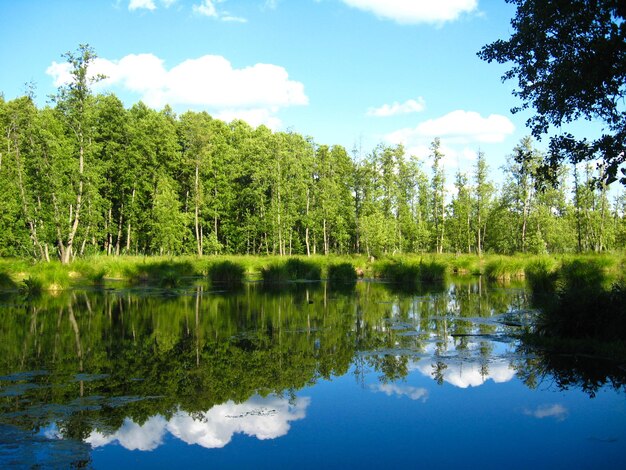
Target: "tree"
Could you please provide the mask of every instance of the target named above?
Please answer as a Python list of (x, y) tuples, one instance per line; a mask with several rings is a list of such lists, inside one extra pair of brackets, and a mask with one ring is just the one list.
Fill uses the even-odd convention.
[[(56, 103), (56, 108), (67, 127), (73, 149), (71, 154), (78, 168), (68, 168), (73, 174), (71, 181), (73, 200), (69, 208), (70, 224), (67, 228), (57, 219), (57, 228), (59, 256), (62, 263), (69, 263), (73, 255), (73, 247), (75, 239), (81, 220), (85, 194), (89, 183), (87, 177), (86, 162), (89, 158), (91, 143), (90, 113), (92, 97), (90, 88), (91, 84), (103, 78), (102, 76), (89, 77), (89, 66), (97, 57), (93, 49), (89, 46), (84, 44), (79, 46), (77, 53), (69, 52), (63, 55), (71, 67), (70, 73), (72, 77), (71, 82), (59, 88), (58, 93), (53, 98)], [(64, 207), (58, 207), (60, 212)]]
[(536, 199), (535, 182), (538, 166), (542, 156), (534, 147), (532, 138), (528, 136), (522, 139), (518, 145), (516, 145), (508, 159), (507, 166), (504, 168), (507, 174), (507, 183), (504, 189), (504, 195), (515, 218), (517, 231), (519, 237), (516, 249), (522, 252), (526, 252), (528, 248), (528, 235), (533, 232), (529, 226)]
[(472, 204), (472, 197), (471, 190), (468, 184), (468, 179), (465, 174), (458, 170), (455, 176), (455, 184), (456, 193), (451, 202), (449, 208), (449, 212), (450, 216), (447, 221), (449, 229), (447, 231), (451, 247), (456, 253), (460, 253), (464, 252), (471, 253), (474, 242), (474, 238), (471, 228)]
[(474, 221), (476, 233), (476, 244), (477, 254), (481, 257), (486, 231), (486, 224), (489, 208), (494, 190), (493, 186), (488, 180), (488, 168), (483, 151), (479, 151), (477, 157), (476, 165), (474, 175), (475, 188)]
[[(618, 179), (617, 170), (626, 160), (626, 111), (622, 103), (626, 93), (626, 3), (620, 0), (505, 0), (517, 6), (516, 14), (511, 23), (515, 33), (507, 40), (498, 40), (483, 47), (478, 54), (481, 59), (501, 63), (514, 62), (514, 66), (503, 75), (502, 80), (518, 79), (518, 88), (513, 94), (522, 100), (522, 106), (512, 109), (512, 113), (532, 107), (537, 113), (526, 121), (536, 139), (548, 133), (551, 126), (559, 129), (577, 119), (596, 120), (603, 124), (603, 135), (592, 140), (578, 139), (568, 132), (551, 136), (550, 151), (543, 160), (541, 175), (553, 183), (557, 180), (557, 168), (562, 161), (567, 160), (576, 163), (586, 160), (602, 159), (605, 164), (602, 180), (608, 184)], [(620, 182), (626, 186), (626, 169), (622, 168)]]
[(440, 138), (435, 138), (430, 147), (433, 162), (432, 166), (433, 176), (431, 181), (432, 197), (432, 213), (435, 241), (436, 253), (443, 253), (444, 245), (445, 223), (445, 172), (441, 161), (444, 156), (440, 149)]

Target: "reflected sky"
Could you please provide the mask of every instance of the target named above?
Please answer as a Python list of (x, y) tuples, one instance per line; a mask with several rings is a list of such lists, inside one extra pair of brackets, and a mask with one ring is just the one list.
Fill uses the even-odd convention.
[(93, 432), (84, 440), (95, 448), (100, 447), (116, 442), (126, 449), (148, 451), (153, 450), (162, 444), (165, 434), (168, 433), (186, 443), (198, 445), (207, 448), (221, 448), (231, 442), (234, 434), (241, 433), (261, 440), (274, 439), (287, 434), (290, 428), (290, 422), (305, 418), (310, 399), (306, 397), (299, 398), (292, 404), (285, 398), (256, 396), (241, 404), (236, 404), (231, 401), (214, 407), (203, 413), (190, 414), (179, 410), (168, 420), (160, 415), (150, 417), (142, 426), (127, 418), (121, 428), (112, 434), (104, 434), (97, 431)]

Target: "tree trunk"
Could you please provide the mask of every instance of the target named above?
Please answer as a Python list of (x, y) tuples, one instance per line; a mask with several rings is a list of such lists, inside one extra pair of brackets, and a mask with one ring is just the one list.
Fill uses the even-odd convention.
[(72, 255), (72, 249), (75, 237), (79, 226), (82, 204), (84, 181), (83, 183), (84, 167), (84, 144), (82, 134), (80, 138), (79, 159), (79, 185), (76, 197), (76, 207), (74, 215), (74, 219), (68, 235), (67, 243), (61, 257), (61, 264), (67, 264), (71, 261)]
[(123, 215), (124, 205), (122, 204), (120, 209), (120, 213), (118, 223), (118, 228), (115, 247), (115, 256), (119, 256), (120, 252), (120, 242), (122, 234), (123, 226)]
[(194, 192), (195, 195), (194, 200), (195, 206), (194, 219), (195, 231), (197, 246), (197, 252), (199, 256), (202, 256), (202, 246), (200, 233), (199, 228), (199, 165), (196, 161), (195, 169)]
[(306, 218), (305, 239), (307, 257), (311, 256), (310, 248), (309, 231), (309, 220), (310, 198), (310, 190), (307, 186), (306, 197)]
[[(127, 254), (130, 253), (131, 241), (131, 219), (129, 216), (128, 218), (127, 233), (126, 246), (126, 250)], [(134, 201), (136, 192), (135, 187), (136, 186), (133, 186), (133, 190), (131, 198), (131, 211), (134, 206)]]

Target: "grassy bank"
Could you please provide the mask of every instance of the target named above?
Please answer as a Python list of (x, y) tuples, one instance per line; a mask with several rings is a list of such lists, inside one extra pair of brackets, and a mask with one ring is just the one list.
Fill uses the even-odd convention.
[(528, 281), (533, 297), (533, 303), (540, 311), (534, 331), (527, 336), (527, 341), (552, 349), (556, 349), (608, 356), (614, 355), (619, 351), (621, 359), (626, 359), (626, 269), (625, 257), (621, 256), (584, 256), (580, 257), (566, 257), (560, 260), (537, 260), (526, 268)]
[[(36, 263), (21, 259), (0, 259), (0, 290), (27, 289), (33, 291), (53, 291), (67, 289), (74, 286), (99, 285), (116, 280), (135, 285), (152, 285), (166, 287), (174, 287), (205, 278), (214, 285), (235, 285), (247, 281), (263, 281), (267, 283), (278, 283), (327, 279), (331, 282), (348, 282), (356, 276), (363, 278), (374, 278), (400, 284), (440, 282), (450, 275), (483, 275), (492, 280), (502, 281), (526, 276), (531, 285), (538, 287), (545, 282), (547, 289), (556, 287), (555, 271), (561, 266), (578, 259), (585, 263), (591, 260), (609, 274), (622, 272), (626, 255), (543, 256), (453, 255), (424, 254), (391, 256), (373, 260), (363, 256), (302, 256), (290, 257), (268, 256), (206, 256), (158, 257), (124, 256), (117, 257), (97, 256), (79, 259), (67, 265), (56, 262)], [(592, 275), (582, 272), (578, 277)]]

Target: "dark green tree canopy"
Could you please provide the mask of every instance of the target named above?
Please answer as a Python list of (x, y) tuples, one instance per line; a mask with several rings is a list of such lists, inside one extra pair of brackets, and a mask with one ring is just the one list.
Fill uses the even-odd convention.
[(550, 150), (541, 169), (542, 176), (555, 181), (558, 165), (565, 160), (576, 163), (587, 160), (599, 159), (603, 161), (604, 181), (610, 183), (620, 178), (621, 183), (626, 185), (626, 169), (621, 169), (621, 178), (616, 174), (626, 159), (626, 107), (624, 101), (626, 89), (626, 2), (619, 0), (505, 0), (517, 6), (517, 12), (511, 22), (514, 32), (508, 40), (498, 40), (483, 47), (478, 54), (481, 59), (501, 63), (511, 62), (515, 65), (502, 76), (503, 80), (518, 79), (518, 89), (513, 93), (522, 100), (522, 106), (512, 109), (513, 113), (532, 107), (537, 113), (526, 122), (537, 139), (548, 133), (551, 126), (559, 128), (578, 119), (595, 120), (603, 122), (603, 134), (594, 140), (578, 139), (565, 131), (551, 137)]

